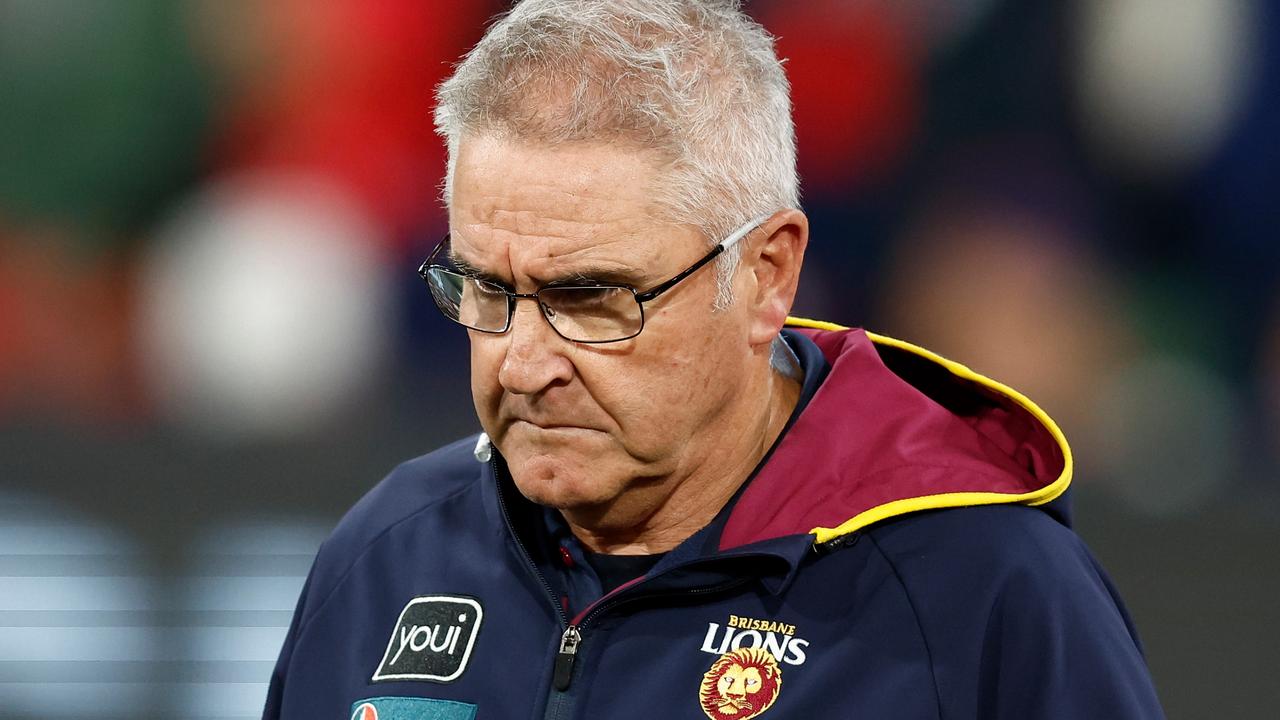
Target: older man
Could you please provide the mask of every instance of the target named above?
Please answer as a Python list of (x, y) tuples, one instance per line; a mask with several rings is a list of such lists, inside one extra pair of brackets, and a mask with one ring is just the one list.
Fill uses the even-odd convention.
[(798, 199), (788, 86), (768, 35), (729, 0), (525, 0), (492, 28), (440, 89), (436, 118), (451, 158), (445, 188), (451, 231), (420, 269), (441, 311), (469, 332), (474, 403), (484, 433), (401, 465), (350, 512), (318, 555), (273, 678), (266, 718), (736, 718), (1154, 718), (1161, 714), (1131, 625), (1112, 587), (1068, 524), (1063, 495), (1071, 474), (1070, 451), (1054, 423), (1022, 395), (907, 343), (816, 322), (785, 330), (809, 233)]

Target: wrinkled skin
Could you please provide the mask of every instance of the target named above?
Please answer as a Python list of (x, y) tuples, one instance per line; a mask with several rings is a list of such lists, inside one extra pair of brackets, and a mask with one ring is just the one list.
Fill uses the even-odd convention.
[[(715, 310), (715, 268), (707, 266), (646, 306), (645, 328), (637, 338), (605, 345), (578, 344), (559, 337), (529, 300), (518, 301), (510, 330), (502, 335), (470, 331), (473, 399), (483, 428), (506, 459), (518, 489), (532, 501), (559, 509), (586, 545), (603, 552), (640, 553), (664, 551), (705, 525), (750, 472), (780, 431), (796, 401), (799, 387), (769, 369), (769, 346), (790, 309), (808, 230), (803, 214), (784, 209), (747, 237), (743, 261), (734, 276), (735, 302), (727, 309)], [(554, 280), (582, 276), (648, 289), (685, 269), (708, 250), (711, 243), (696, 228), (661, 222), (652, 217), (650, 197), (661, 176), (651, 156), (632, 148), (590, 143), (550, 147), (483, 136), (466, 137), (459, 148), (450, 214), (454, 256), (519, 292), (531, 292)]]

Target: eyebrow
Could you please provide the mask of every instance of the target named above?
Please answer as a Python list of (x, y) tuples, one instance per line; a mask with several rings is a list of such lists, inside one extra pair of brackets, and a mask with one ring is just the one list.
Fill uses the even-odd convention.
[[(604, 285), (623, 285), (642, 290), (643, 278), (640, 271), (601, 267), (586, 267), (569, 272), (559, 277), (550, 279), (538, 285), (539, 288)], [(510, 283), (504, 279), (479, 268), (451, 252), (448, 259), (462, 274), (507, 288), (511, 288)]]
[(624, 285), (639, 289), (642, 278), (639, 271), (632, 271), (599, 267), (593, 268), (588, 267), (576, 270), (566, 274), (562, 277), (553, 279), (544, 284), (543, 287), (554, 287), (592, 285)]
[(508, 283), (501, 278), (497, 276), (482, 270), (455, 254), (450, 247), (448, 254), (448, 260), (461, 274), (508, 288)]

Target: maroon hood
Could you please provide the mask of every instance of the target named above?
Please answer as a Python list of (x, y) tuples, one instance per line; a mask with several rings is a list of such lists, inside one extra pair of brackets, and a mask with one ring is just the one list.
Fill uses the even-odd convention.
[(1055, 423), (1026, 397), (961, 365), (904, 342), (855, 329), (792, 318), (788, 326), (798, 328), (820, 348), (831, 367), (827, 377), (733, 509), (719, 544), (722, 550), (785, 535), (814, 533), (822, 543), (895, 515), (935, 508), (1000, 503), (1044, 504), (1059, 496), (1069, 484), (1072, 464), (1069, 447)]

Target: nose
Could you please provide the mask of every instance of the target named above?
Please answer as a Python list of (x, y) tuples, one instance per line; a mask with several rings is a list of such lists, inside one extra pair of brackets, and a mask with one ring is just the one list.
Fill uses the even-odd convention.
[(572, 379), (574, 367), (565, 353), (570, 344), (558, 335), (541, 312), (536, 299), (529, 301), (517, 300), (508, 331), (502, 336), (507, 342), (506, 351), (499, 370), (498, 380), (504, 389), (514, 394), (525, 395), (536, 394), (554, 385), (567, 383)]

